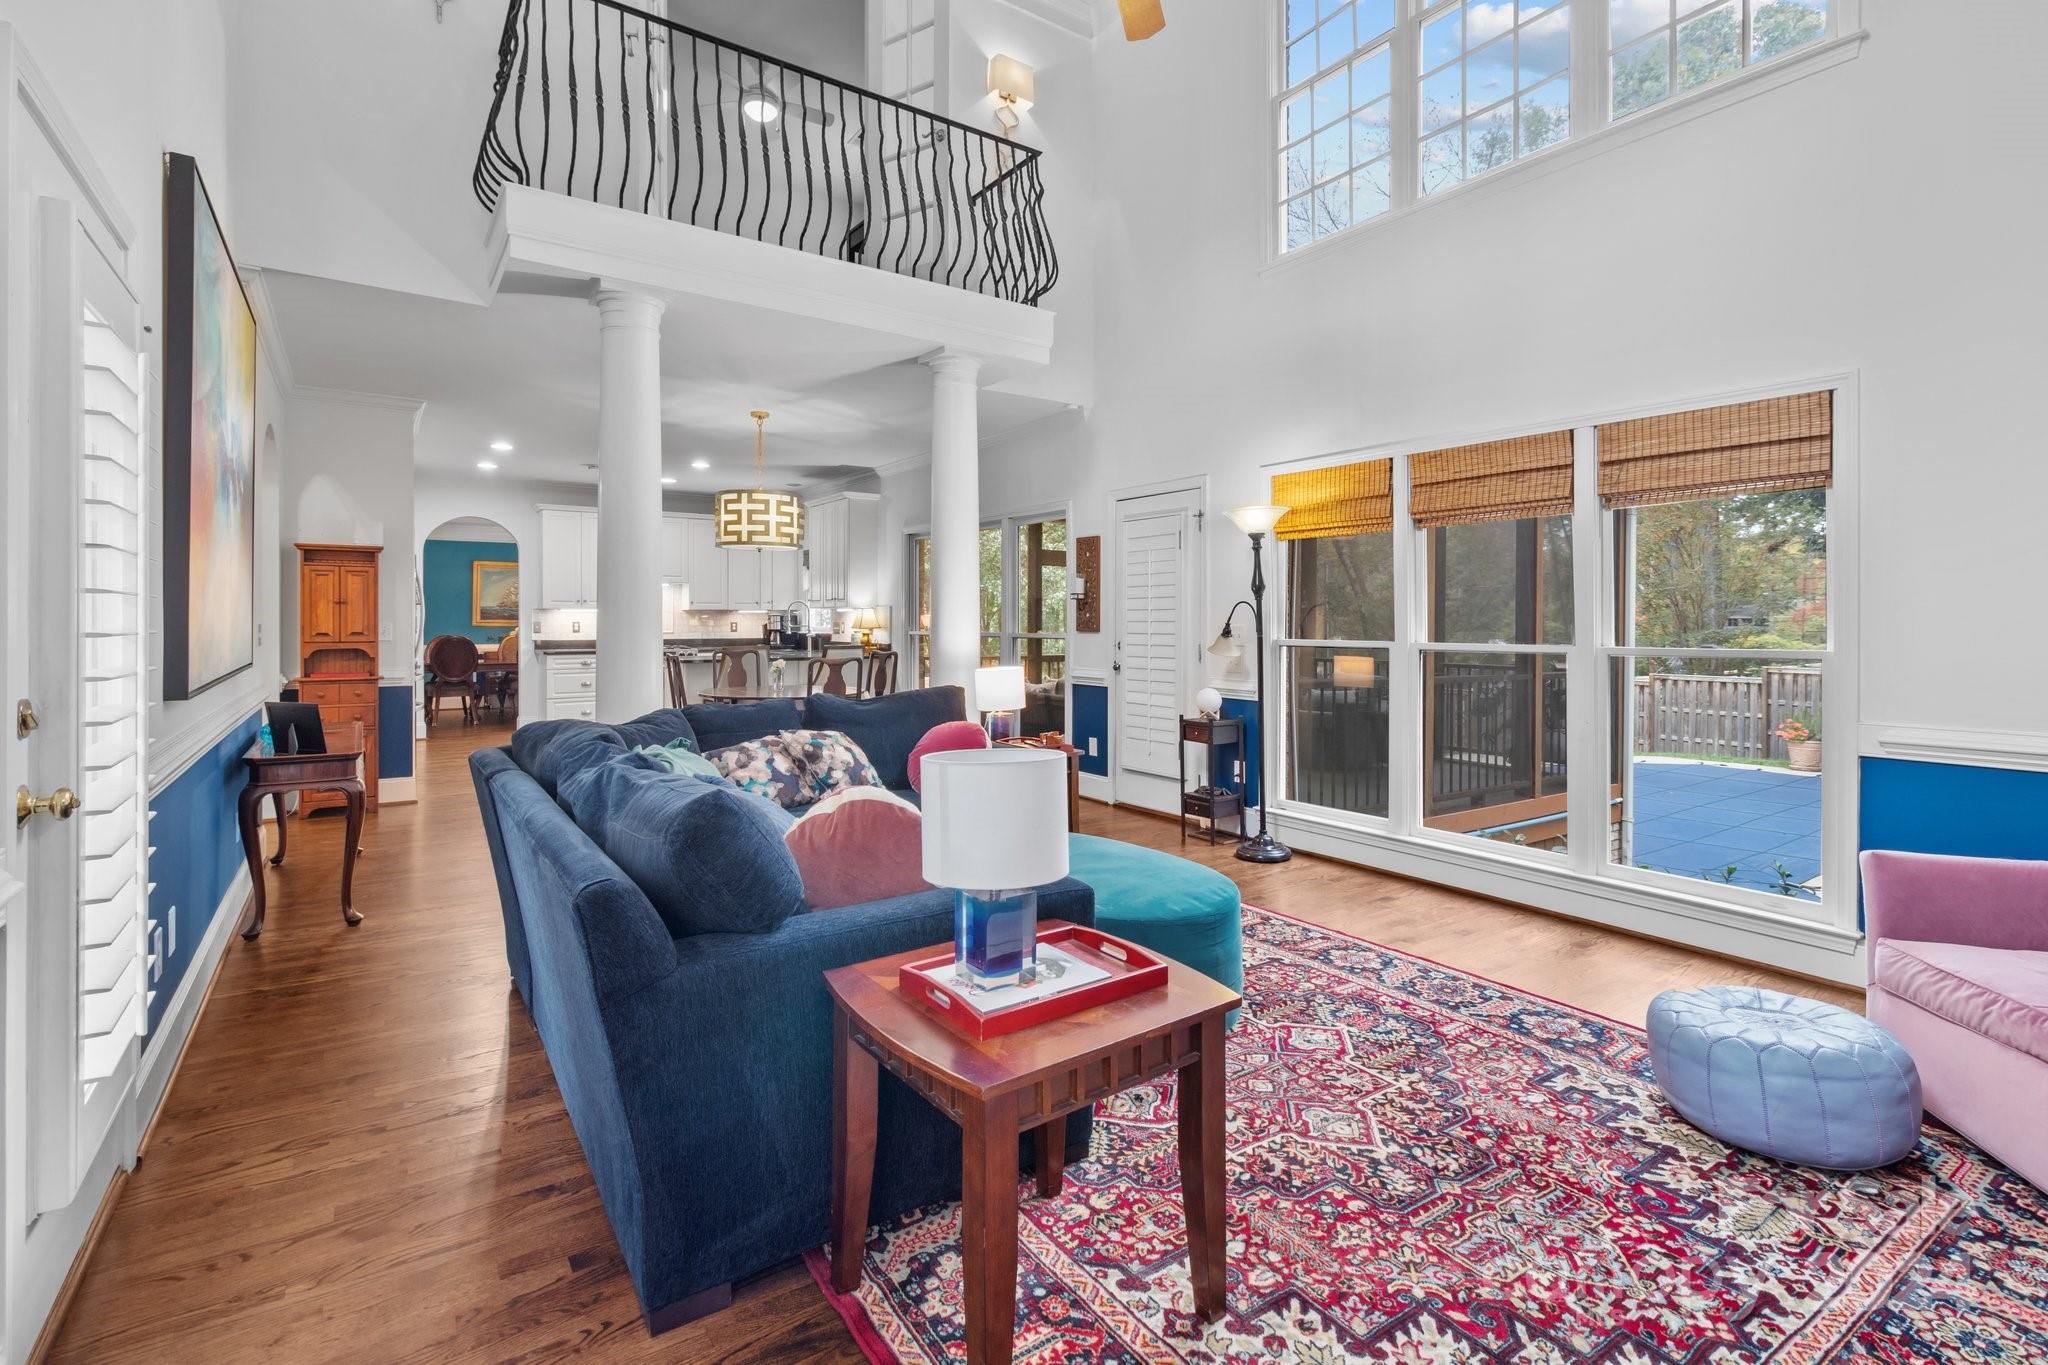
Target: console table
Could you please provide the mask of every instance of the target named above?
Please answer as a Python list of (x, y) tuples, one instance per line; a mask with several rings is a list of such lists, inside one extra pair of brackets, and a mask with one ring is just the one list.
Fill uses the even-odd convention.
[(263, 753), (260, 740), (244, 753), (243, 760), (250, 776), (238, 799), (238, 819), (243, 847), (252, 879), (251, 919), (241, 935), (244, 940), (255, 940), (264, 929), (266, 894), (260, 824), (261, 803), (266, 796), (274, 798), (279, 847), (268, 863), (281, 866), (286, 854), (287, 825), (284, 798), (287, 793), (312, 790), (340, 792), (347, 806), (340, 893), (343, 922), (352, 927), (362, 922), (362, 915), (352, 908), (352, 876), (362, 829), (365, 794), (360, 771), (366, 747), (361, 723), (350, 721), (349, 742), (340, 749), (322, 753)]

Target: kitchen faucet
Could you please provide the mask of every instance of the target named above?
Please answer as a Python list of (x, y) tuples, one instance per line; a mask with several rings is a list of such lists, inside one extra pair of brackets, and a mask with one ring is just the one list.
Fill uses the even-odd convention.
[(783, 623), (785, 631), (793, 633), (809, 632), (808, 614), (810, 609), (809, 603), (802, 599), (794, 599), (783, 611)]

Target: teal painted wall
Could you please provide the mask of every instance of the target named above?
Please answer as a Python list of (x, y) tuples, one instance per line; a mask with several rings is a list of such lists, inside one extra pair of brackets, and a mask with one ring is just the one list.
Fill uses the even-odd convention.
[(426, 540), (423, 553), (424, 639), (431, 640), (442, 634), (464, 635), (482, 644), (495, 644), (508, 632), (508, 627), (482, 627), (471, 625), (472, 564), (477, 560), (515, 562), (519, 559), (516, 543), (438, 540)]

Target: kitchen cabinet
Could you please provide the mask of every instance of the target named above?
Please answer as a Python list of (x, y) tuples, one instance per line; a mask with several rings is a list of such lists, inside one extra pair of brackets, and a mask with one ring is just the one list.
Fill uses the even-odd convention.
[(815, 605), (874, 605), (879, 588), (878, 560), (880, 527), (879, 494), (845, 492), (829, 495), (807, 503), (807, 547), (808, 569), (803, 596)]
[(801, 551), (779, 550), (761, 550), (760, 554), (763, 567), (763, 605), (766, 610), (779, 611), (803, 596), (802, 569), (803, 555)]
[(727, 591), (724, 605), (733, 610), (760, 610), (763, 605), (763, 578), (762, 551), (755, 548), (735, 548), (722, 551), (727, 568)]
[(596, 606), (598, 521), (595, 509), (541, 507), (540, 606), (547, 608)]
[(596, 659), (593, 653), (547, 654), (544, 666), (544, 719), (594, 719), (596, 708)]
[(662, 546), (660, 560), (660, 573), (664, 580), (687, 582), (689, 577), (689, 558), (688, 519), (679, 515), (664, 515), (662, 530)]
[(714, 525), (710, 517), (693, 516), (680, 518), (685, 524), (686, 581), (689, 587), (693, 611), (724, 609), (729, 605), (728, 565), (725, 552), (716, 545)]

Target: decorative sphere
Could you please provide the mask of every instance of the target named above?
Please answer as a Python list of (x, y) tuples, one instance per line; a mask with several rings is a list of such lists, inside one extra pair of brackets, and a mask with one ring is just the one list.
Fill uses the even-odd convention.
[(1212, 687), (1204, 687), (1197, 692), (1195, 699), (1198, 710), (1205, 716), (1214, 717), (1220, 714), (1222, 699), (1220, 692)]

